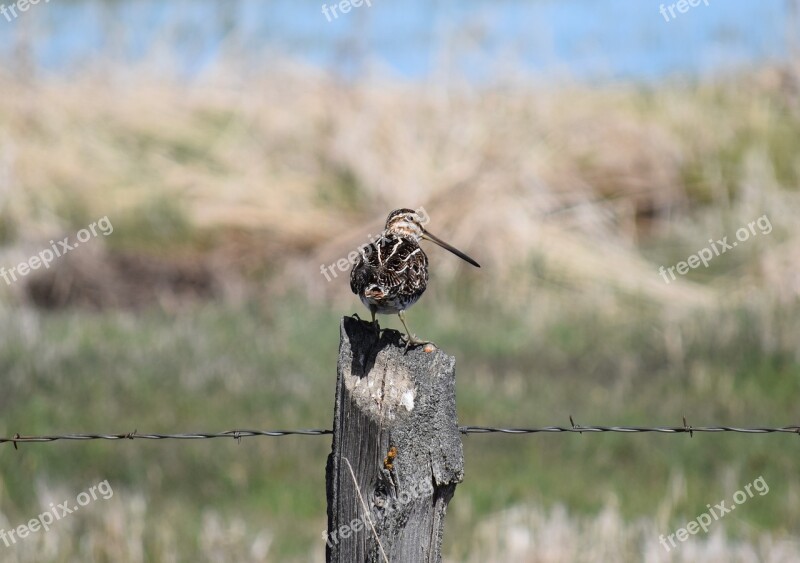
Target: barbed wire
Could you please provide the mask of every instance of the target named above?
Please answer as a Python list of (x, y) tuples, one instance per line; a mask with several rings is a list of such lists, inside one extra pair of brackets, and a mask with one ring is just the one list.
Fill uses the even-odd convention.
[(118, 434), (108, 433), (82, 434), (78, 433), (58, 435), (26, 436), (16, 434), (11, 438), (0, 438), (0, 443), (14, 443), (15, 447), (19, 443), (34, 443), (62, 441), (111, 440), (139, 439), (150, 440), (188, 440), (222, 438), (232, 438), (238, 441), (242, 438), (247, 437), (261, 436), (274, 437), (293, 435), (308, 435), (306, 436), (332, 434), (332, 430), (322, 429), (306, 429), (302, 430), (233, 430), (215, 433), (171, 433), (167, 434), (157, 433), (150, 433), (142, 434), (135, 430), (133, 432)]
[(571, 427), (550, 426), (537, 428), (501, 428), (474, 426), (460, 427), (460, 431), (464, 434), (496, 433), (511, 434), (556, 433), (564, 432), (569, 433), (581, 433), (585, 432), (594, 433), (610, 432), (625, 433), (653, 433), (676, 434), (687, 433), (691, 435), (696, 432), (707, 433), (726, 432), (753, 434), (786, 433), (794, 433), (800, 435), (800, 426), (790, 426), (774, 428), (744, 428), (724, 426), (690, 427), (672, 427), (668, 426), (654, 427), (622, 426), (577, 426)]
[[(652, 433), (675, 434), (713, 433), (724, 432), (751, 434), (791, 433), (800, 435), (800, 426), (769, 427), (693, 426), (688, 425), (685, 420), (683, 426), (661, 426), (653, 427), (631, 426), (613, 426), (577, 425), (570, 416), (571, 426), (550, 426), (527, 428), (511, 428), (480, 426), (460, 426), (459, 431), (463, 434), (486, 434), (493, 433), (517, 435), (522, 434), (551, 433)], [(129, 433), (79, 434), (28, 436), (17, 434), (10, 438), (0, 438), (0, 444), (13, 443), (15, 448), (21, 443), (42, 443), (60, 441), (115, 440), (189, 440), (223, 438), (232, 438), (238, 441), (247, 437), (279, 437), (295, 435), (304, 436), (330, 435), (334, 431), (326, 429), (301, 429), (299, 430), (235, 430), (213, 433), (139, 433), (135, 430)]]

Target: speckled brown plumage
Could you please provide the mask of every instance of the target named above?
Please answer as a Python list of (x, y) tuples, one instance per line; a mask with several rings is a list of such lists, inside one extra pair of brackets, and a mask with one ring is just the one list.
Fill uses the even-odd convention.
[(389, 214), (384, 231), (379, 239), (361, 250), (361, 255), (351, 271), (350, 283), (351, 289), (370, 311), (374, 323), (376, 314), (398, 314), (406, 329), (409, 344), (419, 344), (425, 342), (416, 339), (408, 330), (402, 311), (413, 305), (422, 295), (427, 287), (428, 277), (428, 258), (418, 242), (423, 238), (433, 241), (479, 268), (474, 260), (427, 232), (423, 227), (425, 221), (421, 215), (410, 209), (398, 209)]

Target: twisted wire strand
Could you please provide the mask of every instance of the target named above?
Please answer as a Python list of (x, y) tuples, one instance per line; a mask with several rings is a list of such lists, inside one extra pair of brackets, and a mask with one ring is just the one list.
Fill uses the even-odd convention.
[(705, 427), (679, 426), (642, 427), (638, 426), (584, 426), (577, 425), (569, 427), (550, 426), (535, 428), (503, 428), (476, 426), (468, 426), (460, 427), (460, 431), (465, 434), (495, 433), (512, 434), (557, 433), (565, 432), (572, 433), (595, 432), (640, 433), (657, 433), (674, 434), (702, 432), (712, 433), (717, 432), (728, 432), (752, 434), (787, 433), (795, 433), (800, 434), (800, 426), (789, 426), (773, 428), (764, 427), (748, 428), (725, 426), (709, 426)]
[[(756, 427), (708, 426), (695, 427), (685, 424), (681, 426), (660, 426), (654, 427), (632, 426), (591, 426), (577, 425), (573, 422), (571, 426), (550, 426), (527, 428), (511, 428), (480, 426), (460, 426), (459, 431), (463, 434), (511, 434), (562, 433), (651, 433), (674, 434), (712, 433), (725, 432), (752, 434), (790, 433), (800, 435), (800, 426), (768, 427)], [(43, 443), (59, 441), (117, 440), (132, 440), (136, 439), (153, 440), (189, 440), (223, 438), (232, 438), (238, 441), (247, 437), (279, 437), (296, 435), (303, 436), (331, 435), (333, 430), (323, 429), (275, 430), (255, 430), (241, 429), (214, 433), (195, 432), (191, 433), (140, 433), (136, 431), (118, 434), (108, 433), (79, 433), (54, 435), (29, 436), (17, 434), (9, 438), (0, 438), (0, 444), (13, 443), (15, 447), (20, 443)]]

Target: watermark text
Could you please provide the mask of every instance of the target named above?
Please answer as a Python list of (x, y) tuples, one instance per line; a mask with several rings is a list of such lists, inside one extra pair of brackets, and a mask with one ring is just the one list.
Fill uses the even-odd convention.
[[(4, 4), (0, 5), (0, 13), (5, 17), (8, 22), (10, 22), (19, 17), (20, 13), (25, 12), (33, 5), (37, 4), (42, 0), (17, 0), (16, 2), (8, 6)], [(49, 3), (50, 0), (44, 0), (45, 3)]]
[[(320, 268), (320, 273), (329, 281), (337, 277), (340, 272), (346, 272), (351, 266), (355, 265), (362, 254), (368, 255), (371, 253), (374, 243), (382, 237), (382, 232), (377, 235), (368, 234), (368, 238), (369, 242), (365, 243), (349, 253), (346, 258), (342, 258), (335, 262), (329, 265), (322, 264)], [(422, 225), (427, 224), (430, 219), (424, 207), (420, 207), (414, 211), (422, 218)]]
[(661, 4), (659, 8), (659, 12), (664, 18), (666, 22), (671, 22), (677, 17), (676, 10), (680, 15), (688, 12), (690, 8), (696, 7), (702, 3), (709, 7), (709, 0), (678, 0), (678, 1), (669, 5)]
[(659, 273), (667, 284), (677, 279), (675, 274), (684, 275), (691, 269), (699, 268), (700, 264), (707, 268), (711, 260), (738, 246), (739, 242), (745, 242), (752, 236), (757, 235), (756, 226), (762, 235), (766, 235), (772, 232), (772, 226), (766, 214), (753, 221), (749, 222), (746, 226), (740, 227), (735, 233), (736, 241), (728, 242), (729, 237), (725, 236), (718, 240), (709, 239), (710, 246), (702, 249), (695, 254), (690, 255), (687, 259), (667, 268), (660, 266)]
[(50, 247), (43, 250), (26, 260), (7, 270), (5, 267), (0, 267), (0, 277), (9, 285), (20, 277), (25, 277), (32, 271), (43, 267), (47, 270), (55, 259), (60, 257), (100, 234), (107, 236), (113, 233), (113, 226), (107, 216), (106, 216), (77, 232), (76, 237), (77, 241), (71, 242), (69, 237), (56, 241), (50, 239)]
[(112, 498), (114, 493), (108, 481), (105, 480), (76, 495), (75, 503), (70, 508), (70, 501), (66, 500), (61, 504), (50, 503), (50, 509), (40, 514), (35, 518), (8, 531), (0, 528), (0, 541), (8, 548), (32, 534), (42, 530), (46, 532), (50, 530), (50, 526), (56, 522), (86, 506), (99, 498), (106, 500)]
[(687, 523), (685, 527), (678, 528), (674, 533), (669, 534), (665, 537), (662, 533), (659, 537), (659, 542), (668, 553), (678, 545), (675, 540), (682, 542), (687, 541), (690, 535), (695, 535), (702, 529), (703, 533), (707, 533), (710, 525), (734, 510), (754, 496), (753, 488), (761, 497), (769, 493), (769, 487), (762, 475), (758, 478), (733, 494), (733, 504), (726, 506), (727, 501), (723, 500), (712, 508), (711, 504), (707, 504), (708, 511), (701, 514), (695, 519)]
[(339, 2), (331, 5), (323, 4), (322, 7), (322, 12), (326, 17), (328, 22), (339, 17), (337, 10), (342, 14), (349, 13), (352, 8), (357, 8), (363, 6), (372, 7), (371, 0), (342, 0)]

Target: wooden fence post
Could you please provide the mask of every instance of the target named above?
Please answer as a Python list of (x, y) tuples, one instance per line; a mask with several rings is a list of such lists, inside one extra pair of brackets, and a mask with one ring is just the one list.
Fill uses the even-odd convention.
[(326, 470), (328, 521), (326, 561), (330, 563), (390, 562), (440, 562), (446, 508), (463, 476), (463, 450), (457, 423), (455, 400), (455, 359), (434, 347), (415, 347), (406, 353), (398, 331), (386, 330), (378, 337), (371, 324), (347, 316), (342, 320), (333, 430), (333, 443)]

